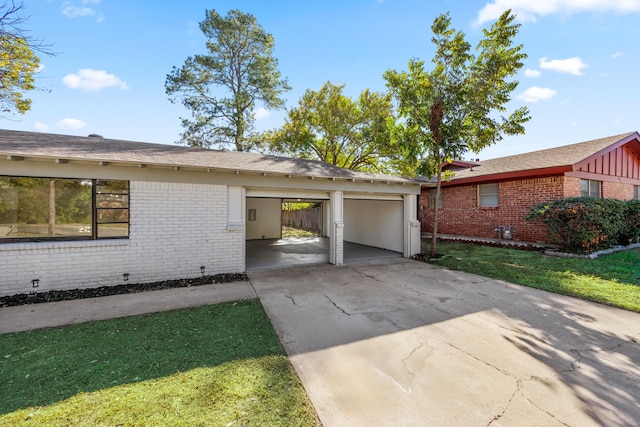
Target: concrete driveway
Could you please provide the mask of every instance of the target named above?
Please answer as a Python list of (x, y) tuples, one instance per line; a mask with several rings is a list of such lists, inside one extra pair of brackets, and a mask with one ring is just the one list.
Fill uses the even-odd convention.
[(415, 261), (401, 259), (353, 264), (337, 267), (329, 265), (254, 272), (250, 274), (251, 281), (325, 426), (589, 426), (594, 425), (627, 426), (640, 424), (640, 314), (634, 313), (464, 273), (450, 271)]

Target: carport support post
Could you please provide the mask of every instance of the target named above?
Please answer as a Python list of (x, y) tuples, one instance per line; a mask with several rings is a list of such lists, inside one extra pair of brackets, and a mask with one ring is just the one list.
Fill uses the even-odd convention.
[(329, 263), (336, 265), (343, 265), (343, 247), (344, 229), (343, 206), (343, 192), (339, 191), (332, 191), (330, 194), (330, 240)]
[(404, 196), (404, 246), (403, 257), (410, 257), (421, 252), (420, 227), (420, 223), (417, 219), (417, 195), (408, 194)]

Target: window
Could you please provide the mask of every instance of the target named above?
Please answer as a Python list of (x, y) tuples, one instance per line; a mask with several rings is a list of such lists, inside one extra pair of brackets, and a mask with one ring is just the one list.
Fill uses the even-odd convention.
[(0, 242), (54, 240), (80, 240), (114, 238), (129, 238), (129, 181), (23, 177), (0, 176)]
[(483, 184), (479, 185), (478, 190), (478, 207), (498, 207), (498, 189), (499, 187), (497, 183), (493, 184)]
[[(429, 192), (429, 204), (430, 208), (434, 208), (435, 205), (436, 191), (435, 189), (430, 189)], [(439, 195), (437, 207), (442, 209), (443, 205), (443, 195), (444, 191), (441, 187)]]
[(640, 200), (640, 185), (634, 185), (634, 199), (636, 200)]
[(599, 198), (601, 197), (600, 188), (600, 181), (595, 180), (581, 179), (580, 182), (580, 197), (588, 197)]

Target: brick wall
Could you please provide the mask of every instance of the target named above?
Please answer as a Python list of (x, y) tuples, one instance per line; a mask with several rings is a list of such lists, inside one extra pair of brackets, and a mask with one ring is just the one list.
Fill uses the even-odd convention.
[(602, 184), (602, 197), (607, 198), (623, 200), (628, 200), (633, 199), (634, 195), (634, 187), (632, 184), (628, 184), (616, 182), (612, 182), (604, 181)]
[[(563, 198), (565, 194), (563, 176), (506, 181), (499, 183), (499, 207), (477, 207), (477, 185), (456, 186), (444, 188), (443, 207), (439, 210), (438, 233), (477, 237), (494, 238), (498, 236), (494, 230), (500, 226), (511, 227), (515, 229), (514, 239), (531, 242), (548, 242), (547, 229), (545, 225), (538, 221), (525, 221), (524, 217), (529, 212), (531, 207), (541, 202)], [(428, 189), (424, 188), (420, 198), (420, 211), (423, 232), (432, 232), (432, 210), (429, 206), (428, 195)]]
[(0, 245), (0, 295), (32, 292), (31, 279), (40, 278), (39, 291), (118, 285), (123, 283), (123, 273), (130, 273), (129, 283), (141, 283), (172, 279), (195, 277), (200, 276), (200, 266), (206, 266), (206, 275), (227, 272), (240, 272), (244, 270), (244, 237), (241, 231), (227, 231), (227, 186), (220, 185), (167, 183), (130, 181), (130, 238), (126, 240), (112, 240), (18, 243)]

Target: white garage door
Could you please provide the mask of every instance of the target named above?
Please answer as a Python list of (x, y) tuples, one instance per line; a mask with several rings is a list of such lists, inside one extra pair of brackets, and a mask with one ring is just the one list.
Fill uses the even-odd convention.
[(344, 204), (344, 240), (365, 245), (394, 251), (402, 253), (404, 248), (403, 209), (403, 200), (375, 200), (349, 199), (345, 197)]

